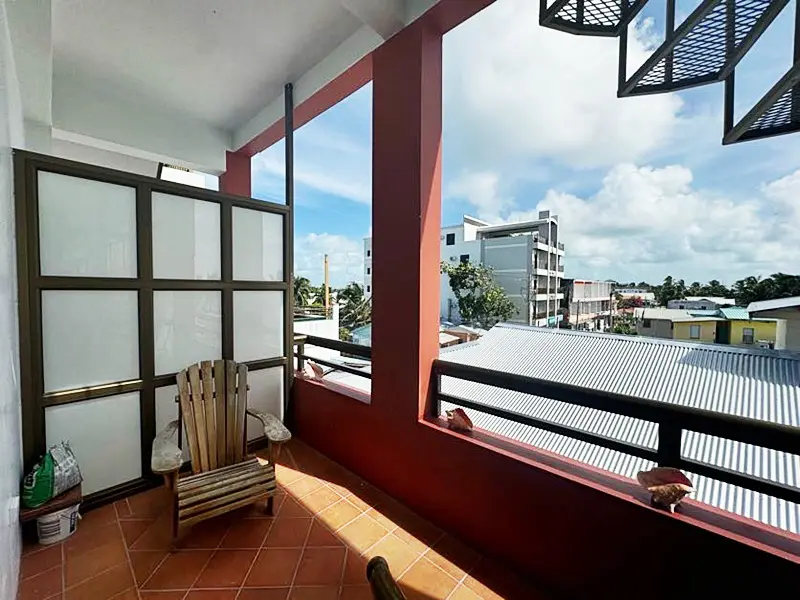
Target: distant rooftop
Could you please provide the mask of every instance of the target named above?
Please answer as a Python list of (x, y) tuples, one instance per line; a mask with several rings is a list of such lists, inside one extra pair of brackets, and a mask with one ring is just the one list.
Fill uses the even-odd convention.
[(735, 299), (731, 298), (708, 296), (687, 296), (684, 300), (697, 302), (702, 301), (707, 301), (721, 306), (730, 305), (735, 305), (736, 303)]
[(754, 302), (750, 303), (746, 309), (749, 313), (790, 308), (800, 308), (800, 296)]
[(635, 309), (634, 313), (636, 317), (644, 319), (663, 320), (669, 320), (673, 322), (687, 322), (694, 321), (701, 322), (722, 320), (716, 313), (716, 311), (709, 311), (713, 314), (699, 314), (700, 311), (681, 309), (677, 309), (658, 307), (652, 308), (639, 308)]

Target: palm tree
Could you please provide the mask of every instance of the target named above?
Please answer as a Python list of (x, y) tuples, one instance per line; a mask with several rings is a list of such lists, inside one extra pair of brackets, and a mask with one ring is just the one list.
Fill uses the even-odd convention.
[(342, 305), (340, 316), (342, 326), (351, 329), (367, 324), (371, 321), (371, 300), (364, 297), (364, 291), (362, 286), (357, 283), (353, 282), (337, 292), (338, 302)]
[(293, 298), (295, 306), (305, 306), (309, 305), (313, 288), (309, 279), (301, 276), (294, 276), (293, 281)]

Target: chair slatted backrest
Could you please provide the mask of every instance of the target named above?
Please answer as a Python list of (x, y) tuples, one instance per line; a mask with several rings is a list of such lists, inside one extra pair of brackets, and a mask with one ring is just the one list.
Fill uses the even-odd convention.
[(199, 473), (242, 462), (246, 442), (245, 423), (247, 403), (247, 367), (233, 361), (215, 360), (192, 365), (177, 374), (181, 418), (185, 426), (186, 435), (190, 450), (193, 473)]

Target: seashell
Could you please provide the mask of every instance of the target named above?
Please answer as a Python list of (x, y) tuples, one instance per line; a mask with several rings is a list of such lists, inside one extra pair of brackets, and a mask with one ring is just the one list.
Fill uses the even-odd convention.
[(457, 408), (450, 411), (446, 411), (446, 413), (448, 428), (454, 431), (467, 433), (473, 431), (473, 423), (462, 408)]
[(637, 474), (637, 480), (644, 488), (651, 492), (651, 504), (656, 507), (673, 512), (678, 505), (686, 495), (695, 491), (691, 481), (680, 470), (669, 467), (657, 467), (647, 471), (642, 471)]

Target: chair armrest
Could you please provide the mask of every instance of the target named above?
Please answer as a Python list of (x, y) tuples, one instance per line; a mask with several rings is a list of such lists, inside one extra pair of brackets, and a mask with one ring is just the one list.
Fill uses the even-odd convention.
[(254, 417), (260, 420), (264, 428), (264, 432), (269, 441), (278, 443), (285, 442), (291, 439), (291, 433), (276, 416), (253, 409), (248, 408), (246, 412), (250, 416)]
[(154, 473), (161, 474), (169, 473), (178, 470), (183, 463), (182, 451), (178, 445), (172, 441), (173, 436), (175, 435), (178, 429), (178, 421), (174, 420), (167, 425), (162, 431), (158, 433), (153, 443), (151, 457), (151, 469)]

